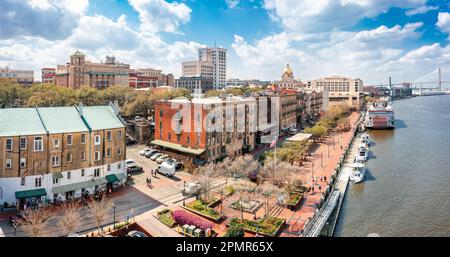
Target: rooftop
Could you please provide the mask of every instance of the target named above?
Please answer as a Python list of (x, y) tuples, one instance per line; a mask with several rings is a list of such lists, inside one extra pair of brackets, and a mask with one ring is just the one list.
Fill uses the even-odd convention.
[(9, 136), (32, 135), (40, 135), (48, 133), (40, 119), (38, 112), (35, 108), (6, 108), (4, 109), (0, 109), (0, 136), (5, 137)]
[(112, 107), (108, 106), (85, 106), (82, 111), (84, 119), (92, 130), (99, 130), (116, 128), (120, 128), (124, 127), (124, 125), (119, 118), (115, 113)]
[(84, 123), (75, 107), (39, 107), (38, 110), (43, 122), (49, 133), (65, 133), (81, 131), (88, 131), (88, 127)]

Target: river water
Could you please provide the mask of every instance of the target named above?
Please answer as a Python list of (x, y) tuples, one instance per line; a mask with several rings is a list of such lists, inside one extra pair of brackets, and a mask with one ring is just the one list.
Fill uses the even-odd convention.
[(450, 236), (450, 95), (419, 97), (395, 101), (393, 104), (396, 118), (396, 130), (368, 131), (374, 144), (371, 148), (364, 183), (349, 186), (335, 231), (335, 236), (366, 236), (370, 234), (377, 234), (381, 236)]

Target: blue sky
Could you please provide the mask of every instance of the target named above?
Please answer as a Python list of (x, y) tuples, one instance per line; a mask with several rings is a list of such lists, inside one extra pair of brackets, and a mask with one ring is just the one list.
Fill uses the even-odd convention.
[[(202, 46), (217, 44), (228, 49), (229, 65), (228, 77), (233, 78), (274, 80), (279, 78), (286, 62), (290, 63), (294, 70), (294, 75), (303, 81), (330, 75), (341, 75), (361, 78), (368, 84), (386, 82), (389, 75), (396, 82), (413, 81), (439, 67), (450, 74), (450, 49), (448, 45), (450, 29), (450, 1), (422, 0), (179, 0), (58, 0), (5, 0), (0, 2), (0, 23), (4, 24), (0, 29), (0, 65), (34, 70), (38, 80), (40, 68), (46, 66), (54, 67), (67, 61), (70, 54), (79, 48), (93, 61), (100, 61), (108, 54), (115, 54), (119, 60), (130, 63), (134, 67), (156, 67), (179, 76), (181, 72), (181, 61), (196, 59), (196, 49)], [(24, 21), (20, 18), (21, 14), (29, 18)]]

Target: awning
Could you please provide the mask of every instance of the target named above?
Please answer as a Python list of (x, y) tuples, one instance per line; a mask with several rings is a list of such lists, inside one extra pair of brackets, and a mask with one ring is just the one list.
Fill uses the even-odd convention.
[(61, 172), (57, 172), (52, 174), (54, 180), (55, 179), (62, 179), (63, 177), (62, 173)]
[(109, 174), (111, 175), (107, 175), (106, 178), (109, 183), (113, 183), (114, 182), (119, 181), (119, 180), (115, 174)]
[(312, 134), (304, 133), (297, 133), (297, 134), (287, 139), (287, 141), (299, 142), (309, 140), (312, 136)]
[(40, 189), (36, 189), (20, 191), (15, 192), (16, 199), (23, 199), (35, 197), (40, 197), (46, 195), (47, 195), (46, 190), (43, 188), (38, 188)]
[(205, 150), (206, 149), (196, 149), (189, 147), (183, 146), (179, 144), (168, 142), (160, 140), (153, 140), (151, 143), (151, 144), (167, 148), (174, 150), (181, 151), (179, 152), (187, 153), (191, 154), (198, 155), (202, 154)]
[(126, 182), (127, 178), (127, 176), (123, 173), (117, 173), (119, 174), (115, 174), (119, 181), (124, 182)]
[(53, 194), (56, 194), (68, 192), (79, 190), (85, 188), (89, 188), (105, 184), (109, 183), (108, 182), (107, 178), (103, 177), (104, 178), (94, 179), (87, 181), (69, 184), (55, 187), (54, 186), (52, 190)]
[(94, 186), (93, 182), (91, 181), (86, 181), (82, 182), (75, 183), (59, 186), (53, 187), (52, 190), (53, 194), (57, 194), (74, 191), (85, 188), (89, 188)]

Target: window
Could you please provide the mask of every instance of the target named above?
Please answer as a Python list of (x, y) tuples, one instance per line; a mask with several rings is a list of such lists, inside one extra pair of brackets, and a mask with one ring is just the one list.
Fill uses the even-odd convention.
[(59, 148), (59, 139), (55, 138), (53, 141), (53, 144), (54, 148)]
[(20, 158), (20, 168), (26, 168), (26, 158)]
[(12, 160), (10, 159), (6, 159), (6, 169), (12, 169)]
[(25, 181), (26, 181), (25, 177), (21, 177), (21, 186), (25, 186)]
[(69, 152), (66, 156), (67, 163), (72, 163), (73, 157), (72, 159), (72, 154), (70, 153)]
[(71, 173), (69, 170), (67, 173), (67, 179), (71, 179)]
[(25, 137), (21, 137), (20, 140), (20, 149), (27, 149), (27, 138)]
[(107, 170), (108, 172), (111, 171), (111, 165), (107, 165)]
[(106, 134), (107, 140), (110, 141), (111, 141), (112, 137), (111, 131), (109, 129)]
[(73, 139), (73, 136), (71, 135), (67, 135), (67, 145), (72, 145), (73, 141), (72, 143)]
[(7, 138), (6, 141), (6, 151), (12, 151), (13, 145), (13, 139), (11, 138)]
[(80, 153), (80, 157), (81, 161), (86, 161), (86, 153), (87, 152), (83, 151), (81, 152)]
[(86, 142), (86, 135), (87, 134), (83, 133), (81, 135), (81, 139), (80, 137), (81, 144), (85, 144)]
[(94, 169), (94, 177), (99, 177), (100, 175), (100, 169)]
[(118, 148), (117, 151), (117, 155), (121, 155), (122, 153), (122, 152), (121, 148)]
[(96, 151), (94, 155), (94, 160), (96, 161), (100, 161), (101, 160), (101, 156), (99, 151)]
[(52, 166), (55, 167), (61, 166), (60, 165), (60, 163), (59, 156), (52, 156)]
[(43, 151), (43, 137), (35, 137), (34, 140), (34, 150), (35, 152), (42, 151)]
[(171, 138), (171, 133), (168, 133), (168, 139), (170, 142)]
[(42, 185), (42, 178), (38, 177), (40, 178), (35, 178), (35, 187), (41, 187)]
[(100, 135), (96, 135), (94, 140), (94, 144), (96, 145), (100, 145), (100, 141), (101, 141)]
[(187, 144), (190, 144), (190, 136), (187, 136)]
[(85, 173), (85, 170), (83, 169), (81, 169), (81, 177), (84, 177)]
[(108, 148), (107, 151), (107, 157), (111, 157), (112, 153), (111, 148)]
[(179, 134), (177, 134), (177, 142), (180, 142), (181, 135)]
[(53, 184), (58, 184), (59, 183), (59, 179), (57, 178), (53, 178)]
[(122, 138), (122, 130), (119, 130), (118, 133), (118, 139), (121, 140)]
[(120, 162), (117, 164), (117, 169), (119, 169), (120, 170), (122, 166)]

